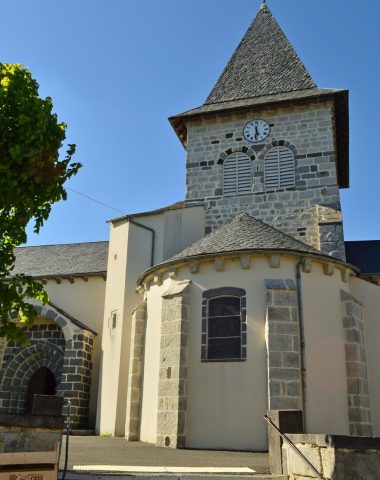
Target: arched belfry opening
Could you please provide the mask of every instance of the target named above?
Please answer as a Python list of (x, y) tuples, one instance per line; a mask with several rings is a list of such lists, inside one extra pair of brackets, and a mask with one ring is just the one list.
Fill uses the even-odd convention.
[(31, 378), (29, 383), (27, 392), (25, 413), (30, 414), (32, 413), (34, 395), (38, 394), (43, 395), (56, 395), (57, 383), (54, 373), (47, 367), (42, 367), (35, 371)]

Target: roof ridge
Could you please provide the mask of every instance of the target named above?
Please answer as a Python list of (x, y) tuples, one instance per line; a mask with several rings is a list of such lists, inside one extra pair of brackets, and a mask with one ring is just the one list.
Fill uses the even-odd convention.
[(345, 240), (344, 244), (352, 243), (358, 244), (356, 243), (380, 243), (380, 239), (371, 239), (367, 240)]
[(266, 3), (263, 2), (255, 18), (246, 32), (206, 100), (205, 105), (224, 101), (233, 100), (313, 88), (317, 86), (274, 17)]
[(85, 245), (94, 244), (105, 243), (109, 243), (109, 240), (98, 240), (100, 241), (80, 242), (66, 243), (56, 244), (52, 244), (32, 245), (28, 245), (18, 246), (14, 248), (16, 249), (37, 248), (45, 247), (62, 246)]

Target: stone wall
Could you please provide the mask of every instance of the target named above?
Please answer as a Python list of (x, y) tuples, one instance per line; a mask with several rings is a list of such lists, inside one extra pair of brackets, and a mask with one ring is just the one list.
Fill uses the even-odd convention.
[(24, 414), (26, 406), (26, 395), (30, 379), (33, 373), (42, 367), (46, 367), (50, 369), (54, 375), (58, 384), (61, 380), (62, 368), (66, 342), (61, 328), (55, 323), (44, 323), (33, 325), (24, 329), (30, 343), (29, 347), (23, 347), (17, 342), (13, 341), (9, 341), (4, 351), (2, 366), (0, 376), (0, 412), (5, 413), (11, 413)]
[[(325, 248), (324, 244), (320, 245), (317, 205), (327, 206), (334, 211), (340, 222), (342, 221), (340, 201), (336, 170), (336, 157), (333, 128), (333, 103), (327, 100), (321, 101), (316, 100), (308, 105), (291, 105), (284, 107), (270, 107), (240, 115), (225, 115), (208, 120), (193, 121), (187, 125), (188, 131), (186, 201), (201, 200), (205, 202), (206, 212), (206, 233), (222, 225), (239, 212), (245, 212), (294, 236), (318, 248)], [(265, 191), (264, 182), (264, 158), (267, 151), (274, 146), (285, 146), (293, 151), (295, 158), (295, 187), (273, 191)], [(253, 166), (253, 185), (251, 194), (229, 195), (223, 196), (223, 162), (228, 155), (239, 151), (243, 152), (252, 158)], [(243, 130), (246, 123), (253, 118), (264, 118), (271, 124), (271, 134), (263, 144), (252, 144), (244, 139)], [(342, 239), (338, 238), (336, 246), (325, 252), (344, 258), (344, 249), (341, 244)]]
[(29, 347), (23, 347), (17, 342), (8, 342), (5, 349), (0, 374), (0, 413), (25, 414), (29, 384), (34, 373), (42, 367), (48, 368), (53, 374), (57, 384), (56, 395), (70, 399), (72, 406), (72, 424), (74, 428), (88, 428), (88, 421), (92, 365), (94, 334), (72, 323), (70, 319), (65, 317), (54, 308), (50, 306), (42, 307), (36, 305), (36, 310), (41, 317), (34, 326), (24, 327), (30, 342)]
[(268, 382), (268, 410), (302, 409), (302, 394), (300, 360), (300, 345), (296, 286), (294, 280), (266, 280), (267, 296), (267, 307), (266, 320), (267, 342)]
[(23, 452), (52, 451), (56, 442), (61, 443), (65, 417), (61, 416), (46, 416), (30, 415), (22, 416), (14, 414), (6, 414), (2, 413), (0, 416), (0, 442), (4, 447), (4, 453), (17, 452)]
[[(287, 436), (325, 480), (378, 480), (380, 469), (380, 440), (376, 438), (363, 438), (343, 436), (317, 435), (300, 435), (292, 434)], [(284, 473), (289, 475), (289, 480), (305, 480), (317, 479), (318, 477), (285, 442), (283, 448)]]
[(57, 389), (57, 395), (61, 395), (72, 402), (72, 421), (74, 428), (88, 428), (89, 403), (90, 397), (93, 345), (93, 334), (83, 330), (81, 333), (74, 333), (73, 338), (67, 341), (66, 351), (63, 366), (63, 372), (60, 384)]
[(147, 302), (145, 300), (135, 309), (132, 315), (131, 344), (130, 360), (129, 364), (127, 404), (126, 431), (126, 440), (133, 441), (139, 440), (140, 430), (140, 419), (142, 392), (142, 382), (144, 354), (144, 343), (146, 323)]
[(344, 291), (341, 291), (343, 326), (345, 334), (345, 349), (347, 381), (348, 406), (350, 434), (358, 436), (372, 436), (372, 425), (367, 363), (364, 324), (362, 317), (362, 306), (353, 296)]
[(157, 445), (175, 448), (184, 448), (186, 441), (187, 380), (187, 345), (189, 326), (189, 308), (190, 300), (188, 291), (190, 282), (179, 282), (167, 291), (163, 296), (161, 323), (161, 331), (158, 406), (157, 429)]

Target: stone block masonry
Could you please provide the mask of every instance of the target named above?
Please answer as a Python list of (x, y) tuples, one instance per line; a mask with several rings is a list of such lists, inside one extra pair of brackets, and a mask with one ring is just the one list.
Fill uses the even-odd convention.
[(268, 410), (302, 409), (302, 393), (300, 359), (300, 346), (296, 287), (293, 280), (266, 280), (267, 298), (266, 328), (267, 334), (268, 393)]
[(48, 368), (54, 376), (56, 383), (56, 395), (70, 399), (72, 404), (72, 424), (74, 428), (88, 428), (88, 420), (94, 335), (93, 333), (73, 325), (69, 319), (63, 316), (53, 308), (36, 306), (36, 310), (43, 318), (42, 322), (24, 328), (31, 344), (27, 347), (22, 347), (18, 342), (8, 342), (5, 348), (1, 367), (0, 380), (0, 413), (24, 414), (27, 407), (29, 385), (33, 375), (41, 368)]
[(345, 348), (347, 383), (348, 406), (350, 434), (358, 436), (372, 436), (372, 431), (371, 411), (369, 390), (364, 323), (362, 317), (362, 306), (354, 297), (345, 291), (341, 291), (343, 327), (345, 332)]
[(61, 395), (70, 400), (72, 405), (72, 422), (75, 428), (88, 428), (89, 403), (90, 397), (93, 345), (94, 335), (90, 332), (83, 330), (82, 332), (74, 333), (72, 339), (67, 340), (62, 373), (61, 381), (57, 389), (57, 395)]
[(132, 315), (131, 346), (129, 369), (127, 404), (126, 433), (126, 440), (133, 441), (139, 440), (140, 430), (140, 419), (142, 392), (143, 360), (144, 358), (144, 344), (146, 320), (147, 303), (145, 300), (136, 308)]
[[(316, 100), (306, 105), (291, 105), (280, 107), (273, 106), (242, 114), (224, 115), (211, 121), (202, 120), (189, 122), (187, 126), (188, 130), (186, 197), (187, 202), (204, 200), (206, 211), (206, 234), (222, 225), (238, 213), (245, 212), (331, 255), (344, 259), (343, 231), (338, 229), (326, 240), (325, 229), (321, 234), (319, 223), (342, 223), (342, 218), (336, 167), (336, 156), (333, 125), (334, 109), (332, 101), (328, 100), (320, 101)], [(295, 160), (295, 187), (272, 190), (265, 190), (264, 179), (264, 158), (269, 149), (275, 146), (285, 146), (293, 151)], [(234, 152), (245, 152), (252, 160), (252, 193), (229, 195), (223, 195), (223, 159)], [(271, 133), (263, 144), (253, 144), (245, 140), (243, 134), (244, 125), (254, 118), (264, 118), (271, 124)], [(328, 216), (322, 214), (323, 210), (319, 210), (319, 206), (326, 207), (332, 214)]]
[(183, 282), (168, 290), (163, 296), (161, 324), (160, 365), (159, 374), (157, 432), (157, 445), (174, 448), (184, 448), (186, 441), (187, 380), (187, 347), (189, 324), (189, 307), (190, 301), (189, 292), (189, 282)]
[[(318, 435), (308, 434), (302, 435), (290, 434), (288, 437), (325, 480), (378, 480), (380, 469), (380, 443), (378, 438), (363, 438), (351, 436)], [(289, 480), (307, 480), (317, 479), (317, 476), (288, 445), (283, 443), (283, 463), (284, 473), (288, 475)]]
[(26, 394), (32, 374), (41, 367), (47, 367), (53, 372), (58, 384), (61, 376), (65, 346), (65, 339), (61, 329), (57, 324), (52, 323), (50, 324), (37, 324), (29, 326), (24, 329), (30, 343), (29, 347), (22, 347), (18, 342), (10, 341), (4, 346), (3, 360), (1, 365), (0, 382), (0, 413), (24, 414), (27, 404), (27, 399)]

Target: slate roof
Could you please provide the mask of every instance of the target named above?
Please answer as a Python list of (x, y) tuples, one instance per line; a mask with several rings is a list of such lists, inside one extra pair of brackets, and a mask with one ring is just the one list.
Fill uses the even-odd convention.
[(164, 262), (153, 267), (142, 274), (138, 281), (139, 283), (149, 273), (163, 266), (174, 264), (181, 261), (190, 261), (194, 259), (231, 253), (258, 251), (263, 252), (293, 252), (311, 254), (327, 258), (332, 261), (337, 261), (337, 260), (302, 242), (289, 235), (288, 235), (269, 225), (256, 219), (245, 213), (240, 213), (227, 223), (218, 229), (212, 232), (177, 254)]
[(315, 88), (316, 85), (295, 51), (265, 3), (263, 3), (256, 17), (206, 100), (205, 104), (209, 104), (280, 93)]
[(49, 245), (29, 247), (19, 247), (15, 249), (16, 262), (12, 274), (24, 274), (39, 278), (45, 278), (61, 276), (70, 276), (104, 274), (107, 270), (108, 248), (108, 241), (67, 244)]
[(286, 234), (271, 226), (260, 221), (245, 213), (237, 214), (231, 221), (196, 242), (168, 260), (169, 261), (176, 261), (194, 256), (233, 252), (241, 250), (294, 250), (307, 253), (315, 253), (320, 254), (321, 252), (310, 246)]
[(370, 241), (347, 241), (345, 242), (347, 262), (351, 263), (360, 269), (362, 275), (380, 275), (380, 240), (372, 240)]

